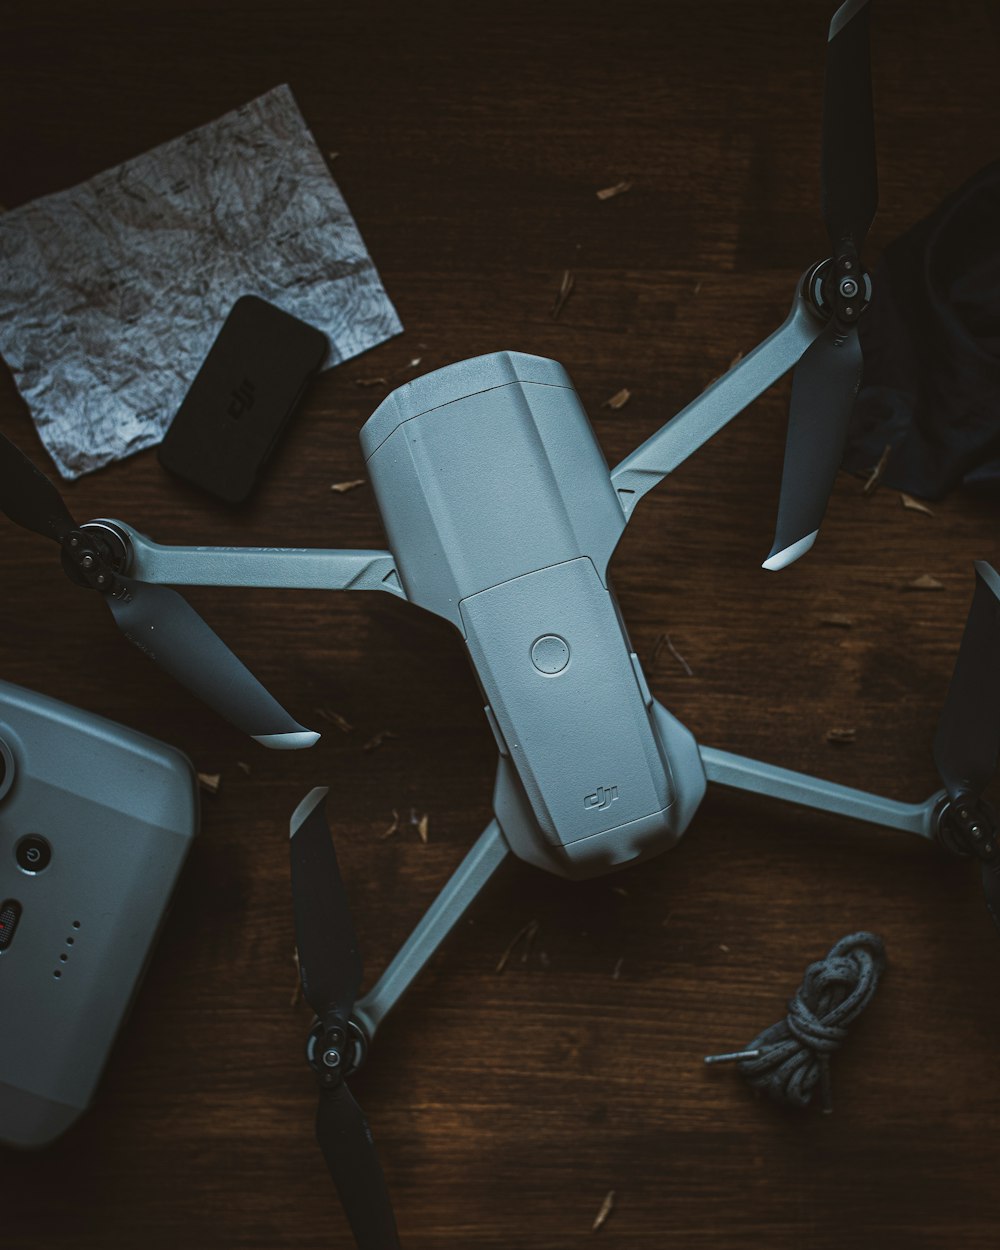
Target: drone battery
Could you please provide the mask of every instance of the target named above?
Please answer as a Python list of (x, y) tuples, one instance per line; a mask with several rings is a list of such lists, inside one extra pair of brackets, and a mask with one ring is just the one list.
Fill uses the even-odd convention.
[(232, 504), (247, 500), (274, 445), (329, 350), (326, 335), (257, 296), (243, 296), (234, 304), (159, 447), (159, 461), (169, 471)]

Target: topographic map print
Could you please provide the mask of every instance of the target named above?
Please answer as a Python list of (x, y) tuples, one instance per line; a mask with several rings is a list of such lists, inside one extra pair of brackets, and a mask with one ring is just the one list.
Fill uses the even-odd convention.
[(219, 119), (70, 188), (0, 215), (0, 349), (29, 408), (44, 444), (64, 477), (73, 478), (159, 442), (233, 303), (243, 294), (257, 294), (323, 331), (330, 342), (325, 368), (357, 355), (403, 329), (352, 217), (287, 86), (282, 85)]

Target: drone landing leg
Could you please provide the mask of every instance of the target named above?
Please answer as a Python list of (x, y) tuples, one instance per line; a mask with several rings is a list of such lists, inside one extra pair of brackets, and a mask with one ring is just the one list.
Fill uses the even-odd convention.
[(699, 750), (707, 778), (711, 782), (854, 818), (863, 821), (916, 834), (932, 841), (935, 837), (939, 804), (945, 793), (939, 791), (920, 804), (907, 804), (713, 748), (701, 746)]
[(406, 599), (392, 554), (385, 550), (256, 548), (160, 545), (121, 521), (102, 520), (87, 523), (83, 529), (96, 529), (116, 538), (123, 548), (123, 572), (138, 580), (152, 584), (331, 590), (381, 590)]
[(378, 981), (355, 1006), (353, 1019), (370, 1043), (383, 1019), (387, 1016), (509, 853), (509, 849), (497, 821), (493, 819), (480, 836)]
[(628, 520), (641, 498), (791, 368), (825, 327), (826, 320), (814, 312), (803, 294), (801, 281), (789, 315), (783, 324), (614, 468), (611, 477)]

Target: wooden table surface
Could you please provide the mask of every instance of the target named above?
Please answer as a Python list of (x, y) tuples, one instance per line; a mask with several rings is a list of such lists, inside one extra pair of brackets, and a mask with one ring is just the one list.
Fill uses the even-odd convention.
[[(0, 198), (8, 208), (72, 184), (288, 81), (350, 205), (406, 328), (404, 335), (321, 377), (251, 508), (236, 513), (168, 480), (149, 451), (65, 488), (76, 516), (118, 515), (162, 542), (379, 547), (385, 541), (370, 488), (333, 495), (330, 483), (365, 476), (357, 429), (392, 384), (463, 357), (508, 347), (557, 358), (569, 369), (612, 465), (784, 319), (799, 272), (827, 252), (818, 212), (818, 138), (827, 2), (770, 0), (364, 4), (19, 0), (0, 33)], [(992, 1156), (1000, 1107), (1000, 950), (973, 869), (915, 838), (714, 789), (676, 850), (615, 877), (574, 885), (510, 860), (380, 1034), (354, 1089), (374, 1126), (406, 1250), (696, 1248), (995, 1247), (1000, 1209)], [(324, 783), (369, 974), (384, 966), (489, 818), (495, 749), (458, 635), (444, 623), (387, 596), (199, 589), (188, 596), (290, 710), (309, 725), (323, 708), (347, 718), (308, 753), (270, 754), (228, 727), (122, 640), (99, 603), (63, 579), (45, 544), (10, 528), (0, 552), (4, 591), (0, 676), (128, 724), (184, 748), (201, 772), (220, 774), (148, 978), (92, 1111), (46, 1153), (2, 1155), (0, 1242), (17, 1250), (158, 1248), (312, 1250), (353, 1244), (311, 1133), (316, 1087), (302, 1056), (311, 1013), (290, 1003), (295, 977), (286, 848), (288, 815), (309, 787)], [(929, 747), (972, 592), (972, 558), (996, 558), (997, 502), (953, 494), (924, 516), (842, 474), (814, 552), (780, 575), (760, 571), (772, 537), (788, 395), (787, 380), (754, 405), (640, 505), (611, 566), (620, 601), (655, 694), (706, 743), (900, 798), (922, 799), (938, 787)], [(872, 31), (882, 200), (869, 258), (997, 153), (1000, 18), (993, 0), (878, 0)], [(701, 1055), (737, 1046), (780, 1017), (807, 964), (859, 927), (884, 935), (890, 966), (878, 995), (834, 1065), (834, 1114), (791, 1114), (755, 1097), (733, 1070), (704, 1070)], [(0, 385), (0, 427), (52, 472), (9, 376)], [(531, 955), (495, 969), (512, 936), (537, 920)], [(384, 839), (394, 811), (430, 815), (426, 845), (412, 825)], [(565, 268), (576, 285), (558, 320), (549, 314)], [(599, 1233), (590, 1228), (609, 1189), (615, 1209)], [(602, 203), (594, 192), (625, 178), (633, 188)], [(935, 594), (906, 589), (922, 573), (944, 584)], [(666, 631), (692, 671), (685, 670), (656, 639)], [(827, 742), (832, 727), (856, 729), (851, 745)], [(623, 386), (633, 397), (617, 412), (603, 403)], [(361, 747), (381, 729), (396, 735), (375, 751)]]

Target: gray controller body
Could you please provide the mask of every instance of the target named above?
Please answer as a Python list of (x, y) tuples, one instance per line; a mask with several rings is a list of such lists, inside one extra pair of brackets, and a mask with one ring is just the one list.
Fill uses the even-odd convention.
[[(198, 822), (198, 784), (185, 755), (135, 731), (0, 681), (0, 916), (7, 903), (7, 944), (0, 951), (0, 1143), (24, 1147), (42, 1147), (68, 1128), (90, 1103), (112, 1045), (139, 984)], [(42, 869), (30, 872), (30, 855), (40, 837), (51, 855)]]
[(389, 395), (363, 427), (360, 438), (399, 576), (408, 600), (450, 621), (461, 633), (476, 673), (501, 757), (493, 805), (508, 844), (521, 858), (563, 875), (580, 879), (645, 858), (674, 844), (694, 814), (707, 783), (693, 736), (652, 698), (608, 580), (608, 564), (626, 524), (625, 512), (584, 409), (564, 369), (554, 361), (520, 353), (502, 352), (460, 362), (416, 379)]

